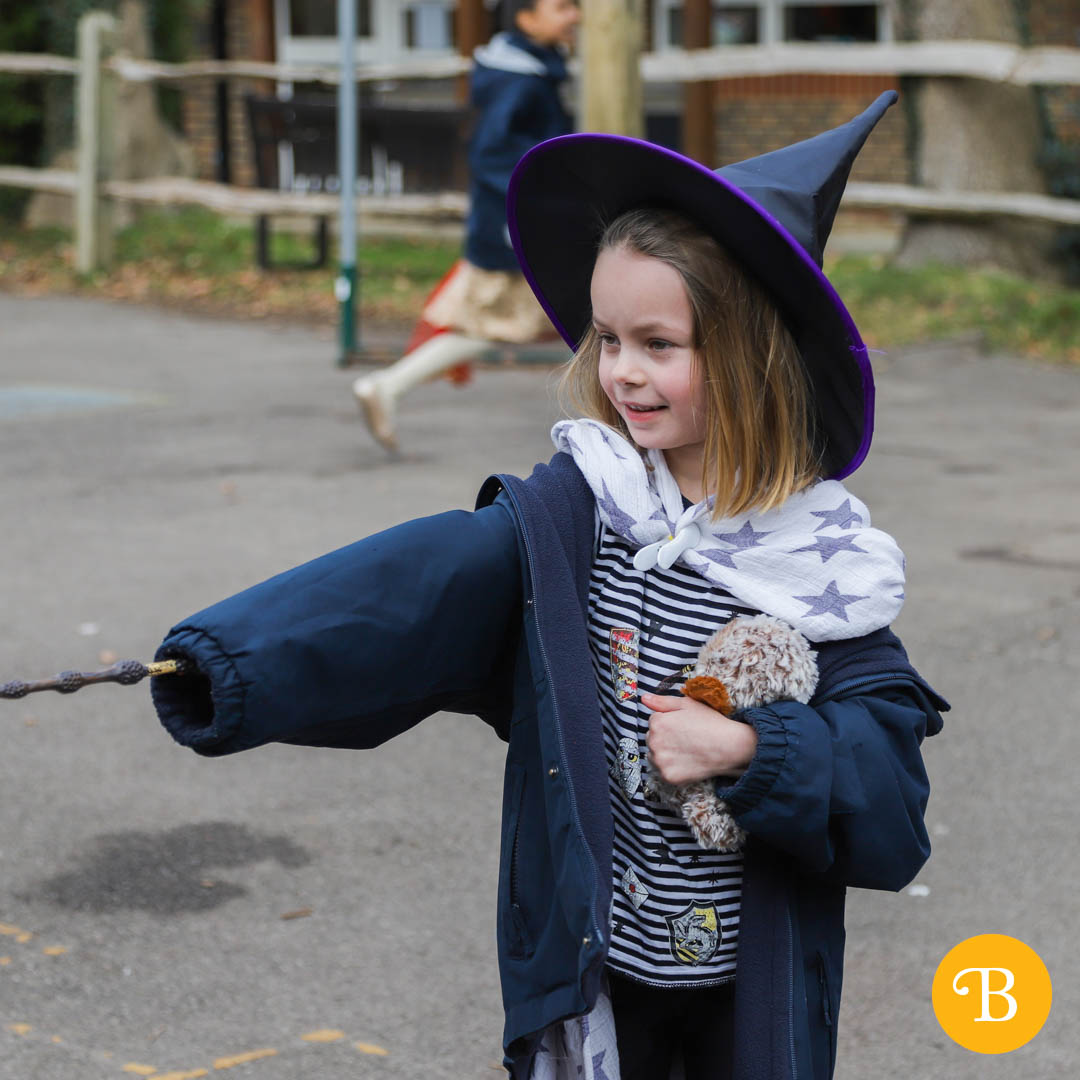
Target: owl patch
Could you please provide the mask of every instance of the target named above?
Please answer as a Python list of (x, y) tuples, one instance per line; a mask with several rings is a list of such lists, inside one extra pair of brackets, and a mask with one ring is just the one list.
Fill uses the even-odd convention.
[(615, 758), (610, 768), (610, 774), (618, 783), (628, 802), (632, 799), (641, 786), (642, 777), (640, 749), (636, 740), (632, 738), (621, 738), (618, 743)]

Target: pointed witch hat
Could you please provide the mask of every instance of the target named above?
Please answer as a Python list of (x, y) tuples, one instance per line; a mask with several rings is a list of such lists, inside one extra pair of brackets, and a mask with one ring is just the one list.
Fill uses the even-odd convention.
[(898, 96), (889, 90), (852, 121), (807, 140), (713, 171), (682, 155), (647, 142), (621, 136), (583, 133), (559, 137), (537, 145), (522, 158), (511, 177), (507, 200), (510, 235), (524, 275), (560, 335), (574, 349), (591, 323), (590, 284), (599, 240), (605, 226), (626, 210), (644, 206), (676, 210), (700, 225), (770, 291), (793, 334), (806, 367), (816, 406), (816, 426), (825, 476), (838, 479), (853, 472), (868, 453), (873, 428), (874, 388), (868, 354), (851, 317), (821, 268), (823, 252), (853, 161), (876, 123)]

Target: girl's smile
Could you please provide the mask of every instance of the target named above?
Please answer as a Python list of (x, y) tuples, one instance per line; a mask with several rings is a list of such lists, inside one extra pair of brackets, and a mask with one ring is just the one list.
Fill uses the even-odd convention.
[(679, 272), (664, 261), (621, 247), (604, 249), (598, 254), (592, 278), (591, 295), (595, 328), (601, 339), (598, 375), (603, 389), (641, 448), (663, 450), (668, 466), (680, 487), (689, 497), (700, 494), (705, 431), (705, 406), (702, 374), (695, 355), (693, 313)]

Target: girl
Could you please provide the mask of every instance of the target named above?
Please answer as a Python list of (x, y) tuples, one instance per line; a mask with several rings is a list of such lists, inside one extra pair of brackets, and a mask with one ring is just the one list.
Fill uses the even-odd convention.
[[(577, 347), (566, 381), (585, 416), (555, 425), (556, 456), (527, 479), (490, 477), (472, 514), (458, 511), (408, 523), (297, 568), (195, 615), (171, 631), (158, 655), (194, 660), (198, 676), (154, 682), (155, 706), (172, 735), (203, 754), (225, 754), (273, 741), (334, 746), (373, 747), (440, 709), (478, 714), (507, 742), (497, 938), (506, 1013), (506, 1065), (513, 1078), (828, 1080), (834, 1068), (847, 886), (901, 889), (930, 854), (922, 817), (929, 792), (919, 744), (940, 729), (944, 703), (917, 675), (888, 625), (903, 601), (903, 558), (890, 537), (870, 527), (867, 509), (838, 483), (866, 456), (872, 419), (872, 384), (864, 346), (820, 269), (820, 252), (855, 153), (895, 95), (886, 95), (848, 126), (716, 173), (656, 146), (612, 136), (572, 135), (537, 146), (517, 167), (508, 202), (512, 235), (524, 271), (558, 331)], [(787, 620), (816, 645), (820, 683), (810, 704), (782, 701), (729, 719), (670, 690), (720, 622), (759, 611)], [(676, 784), (708, 778), (749, 837), (743, 851), (724, 854), (698, 849), (682, 821), (649, 798), (650, 774)]]

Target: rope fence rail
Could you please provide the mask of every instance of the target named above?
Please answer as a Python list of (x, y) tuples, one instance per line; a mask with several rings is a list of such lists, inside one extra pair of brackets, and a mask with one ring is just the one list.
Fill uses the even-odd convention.
[[(1071, 47), (1020, 47), (991, 41), (951, 41), (828, 45), (806, 44), (738, 45), (696, 50), (671, 49), (642, 55), (641, 68), (644, 79), (651, 82), (688, 82), (722, 80), (751, 76), (797, 74), (832, 74), (975, 78), (1018, 85), (1080, 85), (1080, 49)], [(244, 60), (208, 60), (168, 63), (116, 55), (102, 65), (124, 80), (140, 82), (238, 78), (253, 78), (289, 82), (315, 82), (336, 86), (341, 76), (336, 66), (284, 64)], [(446, 56), (357, 67), (357, 82), (452, 78), (472, 71), (472, 60), (466, 57)], [(79, 74), (79, 60), (55, 55), (0, 52), (0, 74)]]

